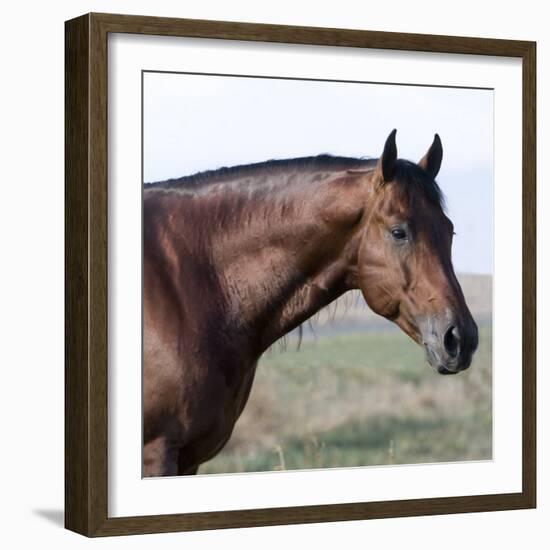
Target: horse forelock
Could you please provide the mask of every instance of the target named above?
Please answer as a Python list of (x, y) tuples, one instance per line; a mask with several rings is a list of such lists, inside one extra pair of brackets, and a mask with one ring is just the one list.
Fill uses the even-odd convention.
[(431, 203), (439, 207), (445, 212), (446, 206), (444, 194), (435, 180), (422, 168), (415, 163), (402, 159), (396, 160), (395, 175), (390, 185), (397, 185), (400, 189), (411, 202), (417, 197), (420, 196), (426, 199)]

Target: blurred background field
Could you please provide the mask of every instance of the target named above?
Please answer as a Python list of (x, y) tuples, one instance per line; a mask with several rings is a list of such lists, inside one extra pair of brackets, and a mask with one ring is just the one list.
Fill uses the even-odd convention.
[(289, 335), (284, 344), (277, 344), (263, 356), (258, 367), (250, 398), (228, 444), (214, 459), (201, 466), (198, 474), (268, 471), (302, 469), (492, 459), (492, 277), (487, 275), (464, 275), (459, 277), (468, 303), (480, 329), (480, 344), (470, 369), (455, 376), (440, 376), (427, 365), (423, 350), (392, 324), (369, 311), (359, 293), (348, 293), (335, 304), (320, 313), (312, 323), (304, 326), (301, 344), (297, 333)]

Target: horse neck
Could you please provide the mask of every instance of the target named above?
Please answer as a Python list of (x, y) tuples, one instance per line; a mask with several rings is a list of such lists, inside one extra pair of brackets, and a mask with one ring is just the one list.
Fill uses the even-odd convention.
[(309, 318), (348, 290), (356, 287), (354, 274), (359, 240), (359, 229), (365, 208), (365, 187), (357, 178), (345, 174), (318, 185), (313, 192), (289, 193), (275, 200), (267, 198), (252, 204), (241, 213), (239, 226), (225, 232), (217, 232), (212, 243), (212, 255), (216, 260), (216, 267), (227, 291), (231, 321), (240, 334), (246, 334), (261, 353), (277, 340)]

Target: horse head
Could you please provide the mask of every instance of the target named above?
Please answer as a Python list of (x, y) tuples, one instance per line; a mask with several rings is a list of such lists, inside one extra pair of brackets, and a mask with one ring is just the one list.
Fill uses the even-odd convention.
[(365, 219), (357, 259), (358, 284), (369, 307), (375, 312), (394, 322), (410, 337), (425, 348), (429, 364), (441, 374), (453, 374), (468, 368), (478, 344), (478, 330), (466, 302), (451, 261), (451, 251), (454, 232), (452, 223), (445, 213), (443, 197), (435, 179), (440, 169), (443, 153), (441, 141), (437, 133), (426, 155), (417, 164), (398, 158), (394, 130), (388, 137), (381, 157), (372, 173), (371, 207)]

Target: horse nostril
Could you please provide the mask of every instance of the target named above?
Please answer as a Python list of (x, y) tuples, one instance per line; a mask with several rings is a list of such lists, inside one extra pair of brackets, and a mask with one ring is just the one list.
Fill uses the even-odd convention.
[(444, 336), (444, 345), (445, 349), (449, 355), (453, 358), (457, 356), (459, 348), (459, 343), (460, 341), (458, 328), (454, 326), (450, 326), (447, 330)]

